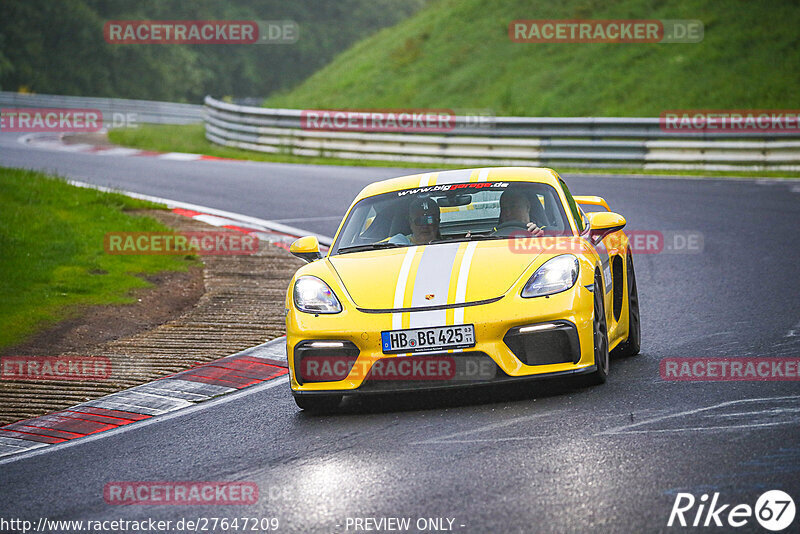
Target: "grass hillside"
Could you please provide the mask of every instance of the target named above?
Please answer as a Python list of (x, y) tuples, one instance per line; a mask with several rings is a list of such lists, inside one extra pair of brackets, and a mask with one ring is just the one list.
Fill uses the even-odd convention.
[[(439, 0), (402, 22), (354, 45), (292, 91), (268, 98), (266, 106), (302, 108), (389, 108), (422, 107), (489, 110), (498, 115), (555, 116), (657, 116), (663, 109), (734, 108), (800, 109), (800, 12), (796, 0), (568, 0)], [(518, 44), (508, 40), (508, 22), (517, 19), (580, 19), (699, 19), (705, 24), (705, 39), (697, 44)]]
[(33, 333), (58, 321), (76, 315), (84, 306), (100, 304), (122, 304), (134, 301), (129, 293), (132, 289), (153, 286), (140, 276), (166, 271), (182, 271), (199, 263), (189, 256), (144, 255), (111, 255), (104, 251), (104, 235), (109, 232), (162, 232), (171, 230), (152, 218), (131, 215), (131, 210), (159, 207), (153, 204), (114, 193), (108, 193), (72, 186), (63, 181), (38, 172), (0, 167), (0, 296), (0, 349), (17, 344)]

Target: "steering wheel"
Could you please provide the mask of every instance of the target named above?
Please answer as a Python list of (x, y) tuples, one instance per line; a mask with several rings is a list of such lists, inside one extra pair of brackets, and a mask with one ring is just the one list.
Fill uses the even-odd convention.
[(514, 232), (519, 231), (523, 231), (527, 232), (527, 223), (520, 221), (506, 221), (495, 228), (493, 234), (498, 236), (507, 237), (511, 236)]

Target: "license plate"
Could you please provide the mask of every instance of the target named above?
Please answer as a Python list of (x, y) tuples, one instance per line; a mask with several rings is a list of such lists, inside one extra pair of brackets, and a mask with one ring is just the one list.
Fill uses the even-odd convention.
[(474, 325), (460, 325), (400, 330), (386, 331), (381, 332), (383, 353), (415, 353), (441, 350), (466, 348), (475, 346)]

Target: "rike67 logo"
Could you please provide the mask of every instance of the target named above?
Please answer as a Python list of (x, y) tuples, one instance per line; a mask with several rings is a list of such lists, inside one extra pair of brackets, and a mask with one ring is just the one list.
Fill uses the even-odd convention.
[(692, 493), (677, 493), (667, 524), (668, 527), (676, 526), (687, 527), (720, 527), (737, 528), (750, 524), (753, 518), (764, 528), (771, 531), (781, 531), (789, 527), (794, 520), (796, 511), (794, 500), (786, 493), (779, 490), (770, 490), (759, 496), (753, 508), (748, 504), (740, 504), (734, 505), (720, 502), (720, 495), (717, 491), (711, 497), (704, 493), (698, 500)]

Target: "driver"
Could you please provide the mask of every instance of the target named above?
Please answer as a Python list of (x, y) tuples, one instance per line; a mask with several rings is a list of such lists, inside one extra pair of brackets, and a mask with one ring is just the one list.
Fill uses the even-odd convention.
[(401, 244), (409, 244), (418, 245), (427, 244), (435, 240), (442, 239), (439, 226), (440, 220), (440, 209), (436, 201), (430, 198), (417, 198), (410, 203), (408, 215), (408, 220), (412, 233), (408, 236), (401, 234), (397, 234), (388, 240), (391, 242)]
[(538, 237), (544, 235), (544, 229), (539, 227), (536, 223), (530, 220), (531, 205), (528, 196), (519, 191), (509, 189), (501, 194), (499, 203), (500, 205), (500, 213), (498, 222), (498, 226), (494, 232), (503, 229), (524, 228), (534, 236)]

